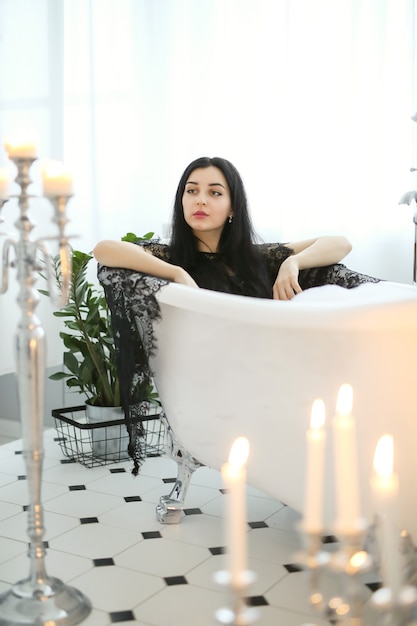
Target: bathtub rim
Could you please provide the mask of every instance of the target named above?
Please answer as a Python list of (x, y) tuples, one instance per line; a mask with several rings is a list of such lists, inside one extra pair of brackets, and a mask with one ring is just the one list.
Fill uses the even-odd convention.
[[(353, 327), (365, 330), (402, 328), (417, 328), (417, 286), (408, 284), (384, 282), (384, 286), (392, 290), (392, 297), (387, 298), (387, 291), (377, 291), (371, 296), (369, 290), (360, 298), (355, 294), (351, 299), (345, 296), (342, 300), (328, 301), (294, 299), (290, 301), (280, 301), (229, 294), (203, 289), (195, 289), (175, 283), (170, 283), (162, 288), (157, 295), (158, 302), (162, 305), (215, 317), (234, 320), (257, 325), (296, 327), (323, 328), (333, 329), (342, 327), (345, 329)], [(399, 325), (399, 315), (401, 315), (401, 320)]]

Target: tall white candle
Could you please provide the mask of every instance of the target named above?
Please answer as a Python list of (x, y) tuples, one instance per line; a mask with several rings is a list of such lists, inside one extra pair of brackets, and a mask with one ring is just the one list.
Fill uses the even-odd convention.
[(31, 132), (26, 132), (22, 130), (13, 137), (5, 141), (4, 146), (9, 158), (36, 158), (38, 150), (37, 148), (36, 139)]
[(380, 547), (381, 565), (383, 585), (390, 588), (394, 600), (398, 595), (401, 583), (401, 559), (399, 541), (400, 533), (395, 523), (395, 515), (398, 505), (398, 476), (393, 472), (394, 450), (393, 436), (385, 435), (380, 438), (376, 447), (374, 458), (374, 474), (371, 481), (375, 503), (376, 511), (380, 517)]
[(226, 546), (231, 585), (236, 588), (244, 586), (247, 567), (247, 549), (246, 536), (247, 532), (246, 507), (246, 471), (245, 466), (249, 453), (249, 441), (244, 437), (239, 437), (234, 442), (231, 449), (228, 462), (223, 465), (221, 471), (223, 480), (228, 491), (226, 518)]
[(310, 425), (306, 435), (307, 443), (307, 466), (306, 483), (305, 512), (303, 524), (303, 529), (308, 532), (319, 533), (322, 529), (323, 480), (324, 476), (324, 458), (326, 435), (324, 426), (325, 422), (325, 407), (322, 399), (316, 399), (312, 406)]
[(360, 500), (358, 470), (356, 442), (356, 429), (355, 420), (351, 412), (353, 392), (351, 385), (345, 384), (340, 387), (338, 394), (336, 415), (333, 420), (334, 451), (335, 469), (336, 497), (337, 512), (336, 525), (339, 532), (349, 534), (357, 531), (360, 514)]
[(44, 163), (42, 169), (42, 179), (44, 195), (49, 197), (60, 196), (71, 196), (73, 192), (73, 182), (72, 177), (68, 171), (64, 167), (63, 162), (51, 160)]
[(5, 200), (9, 198), (9, 174), (8, 169), (4, 167), (0, 167), (0, 200)]

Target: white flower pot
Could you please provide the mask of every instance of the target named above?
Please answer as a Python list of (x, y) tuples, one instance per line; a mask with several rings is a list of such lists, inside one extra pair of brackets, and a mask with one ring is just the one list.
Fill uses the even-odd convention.
[(121, 407), (109, 407), (93, 406), (86, 403), (86, 412), (87, 418), (90, 424), (103, 424), (103, 427), (96, 427), (91, 429), (92, 450), (94, 457), (109, 460), (121, 460), (128, 459), (129, 455), (127, 450), (129, 439), (125, 423), (106, 426), (105, 423), (117, 420), (124, 420), (124, 413)]

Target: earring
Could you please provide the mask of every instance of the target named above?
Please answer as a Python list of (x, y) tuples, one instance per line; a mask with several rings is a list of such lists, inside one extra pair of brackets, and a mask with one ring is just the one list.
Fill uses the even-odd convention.
[(228, 220), (229, 224), (231, 224), (233, 219), (233, 215), (230, 215)]

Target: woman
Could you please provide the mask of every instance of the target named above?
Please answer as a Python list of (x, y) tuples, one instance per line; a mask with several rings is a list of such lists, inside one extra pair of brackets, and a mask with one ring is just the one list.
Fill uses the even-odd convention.
[[(343, 266), (334, 266), (351, 251), (351, 245), (345, 237), (333, 236), (321, 237), (288, 244), (255, 244), (255, 237), (248, 210), (248, 205), (242, 179), (234, 166), (226, 159), (202, 157), (192, 162), (185, 170), (180, 180), (175, 199), (172, 223), (172, 237), (169, 245), (151, 242), (142, 247), (128, 242), (105, 240), (96, 245), (93, 253), (100, 264), (112, 267), (121, 267), (138, 271), (185, 285), (250, 296), (288, 300), (305, 288), (331, 282), (348, 287), (364, 282), (356, 272), (354, 278), (345, 275), (349, 270)], [(307, 272), (311, 268), (323, 268), (312, 273)], [(333, 275), (333, 280), (329, 280), (329, 270)]]

